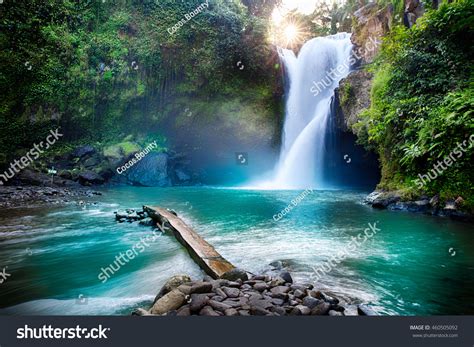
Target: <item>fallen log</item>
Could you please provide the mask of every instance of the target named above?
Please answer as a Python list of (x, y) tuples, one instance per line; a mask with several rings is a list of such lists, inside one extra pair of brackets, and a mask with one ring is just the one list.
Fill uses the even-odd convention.
[(215, 279), (219, 278), (229, 271), (237, 268), (224, 258), (207, 242), (180, 218), (168, 210), (158, 207), (143, 206), (143, 210), (155, 221), (160, 229), (167, 228), (172, 231), (177, 240), (185, 247), (195, 262), (210, 276)]

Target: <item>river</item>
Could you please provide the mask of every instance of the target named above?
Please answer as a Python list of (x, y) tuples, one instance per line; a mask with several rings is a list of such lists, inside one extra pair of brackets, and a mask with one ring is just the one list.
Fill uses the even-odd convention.
[[(280, 260), (286, 265), (296, 281), (307, 282), (313, 278), (314, 270), (338, 252), (347, 249), (351, 239), (375, 223), (379, 231), (353, 250), (317, 282), (316, 286), (353, 301), (367, 303), (379, 314), (394, 315), (474, 314), (474, 235), (472, 225), (420, 214), (372, 209), (361, 202), (367, 191), (328, 190), (305, 193), (288, 190), (256, 190), (210, 187), (152, 188), (123, 187), (105, 190), (97, 205), (6, 209), (0, 211), (0, 267), (9, 275), (0, 285), (0, 314), (105, 315), (129, 314), (135, 307), (148, 306), (168, 277), (184, 272), (195, 278), (203, 277), (203, 273), (173, 236), (164, 235), (147, 244), (139, 255), (124, 265), (105, 284), (97, 278), (101, 269), (114, 262), (116, 256), (126, 251), (152, 233), (151, 228), (127, 223), (115, 223), (113, 212), (119, 209), (140, 207), (144, 204), (157, 205), (173, 209), (234, 265), (255, 273), (265, 270), (271, 262)], [(289, 205), (293, 208), (281, 219), (273, 217)], [(290, 201), (298, 196), (304, 197), (295, 207)]]

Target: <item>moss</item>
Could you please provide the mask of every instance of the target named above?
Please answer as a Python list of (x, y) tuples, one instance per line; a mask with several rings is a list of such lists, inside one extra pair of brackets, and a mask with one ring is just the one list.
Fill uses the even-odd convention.
[(103, 151), (104, 156), (114, 158), (120, 158), (124, 156), (127, 156), (135, 152), (141, 151), (141, 147), (137, 144), (133, 142), (127, 141), (123, 141), (125, 142), (118, 143), (104, 148)]
[(342, 85), (339, 92), (340, 102), (342, 107), (345, 107), (352, 103), (352, 100), (354, 96), (354, 92), (351, 84), (349, 81), (345, 81)]

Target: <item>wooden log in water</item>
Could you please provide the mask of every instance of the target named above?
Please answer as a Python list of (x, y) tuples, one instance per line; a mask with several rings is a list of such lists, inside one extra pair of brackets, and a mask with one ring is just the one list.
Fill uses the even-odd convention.
[(235, 268), (235, 266), (225, 259), (207, 242), (181, 219), (174, 214), (167, 210), (159, 207), (143, 206), (144, 211), (160, 226), (164, 224), (171, 229), (173, 233), (178, 240), (187, 250), (195, 262), (210, 276), (215, 279), (219, 278), (225, 273)]

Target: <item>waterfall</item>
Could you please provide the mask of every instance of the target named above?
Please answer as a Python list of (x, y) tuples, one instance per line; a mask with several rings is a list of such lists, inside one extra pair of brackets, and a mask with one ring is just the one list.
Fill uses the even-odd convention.
[(323, 167), (326, 152), (325, 148), (328, 123), (331, 112), (331, 103), (334, 96), (334, 91), (342, 78), (346, 77), (349, 72), (352, 46), (349, 33), (340, 33), (332, 36), (315, 38), (305, 43), (297, 57), (292, 50), (278, 48), (280, 57), (284, 64), (289, 81), (289, 91), (287, 100), (281, 152), (279, 160), (271, 187), (277, 189), (294, 189), (321, 188), (325, 187)]

